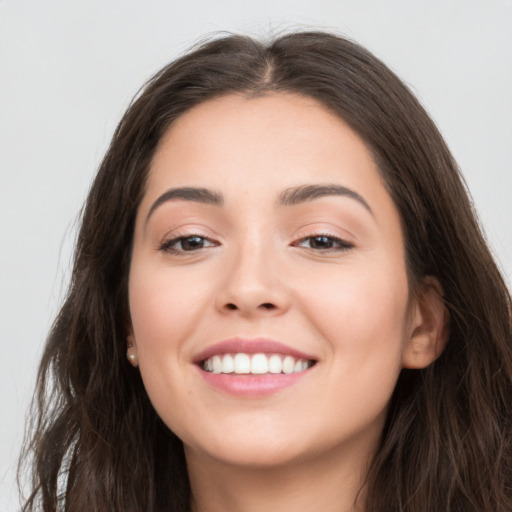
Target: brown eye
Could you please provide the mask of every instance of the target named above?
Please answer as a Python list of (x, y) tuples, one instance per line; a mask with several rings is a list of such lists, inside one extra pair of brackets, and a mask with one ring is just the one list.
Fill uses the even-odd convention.
[(198, 236), (190, 236), (192, 237), (183, 238), (178, 242), (181, 246), (181, 250), (190, 251), (200, 249), (205, 246), (205, 238)]
[(353, 248), (353, 245), (345, 241), (338, 238), (326, 235), (315, 235), (317, 236), (312, 236), (301, 239), (296, 245), (298, 246), (320, 251), (341, 251)]
[(191, 252), (218, 245), (217, 243), (205, 237), (198, 235), (192, 235), (188, 236), (182, 236), (174, 238), (165, 242), (161, 245), (160, 249), (164, 251), (177, 253), (182, 252)]
[(333, 238), (325, 236), (317, 236), (315, 237), (311, 237), (309, 241), (309, 244), (311, 248), (316, 249), (330, 249), (334, 247), (336, 242)]

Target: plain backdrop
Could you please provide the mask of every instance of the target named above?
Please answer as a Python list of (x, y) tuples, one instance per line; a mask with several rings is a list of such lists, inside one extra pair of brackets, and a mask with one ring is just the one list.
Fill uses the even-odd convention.
[(293, 28), (327, 28), (354, 38), (378, 55), (409, 84), (436, 121), (463, 170), (490, 243), (510, 283), (512, 274), (512, 0), (393, 0), (257, 0), (130, 1), (126, 0), (0, 0), (0, 512), (19, 511), (14, 471), (23, 434), (25, 413), (31, 398), (37, 364), (46, 335), (67, 285), (75, 230), (74, 221), (115, 126), (134, 93), (149, 76), (204, 35), (226, 30), (260, 36)]

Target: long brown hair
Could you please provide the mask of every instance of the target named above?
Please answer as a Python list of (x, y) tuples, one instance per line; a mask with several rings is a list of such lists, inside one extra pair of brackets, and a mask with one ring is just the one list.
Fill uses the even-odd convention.
[(230, 36), (205, 43), (160, 71), (147, 84), (121, 120), (85, 203), (68, 295), (48, 337), (39, 372), (32, 427), (25, 454), (34, 478), (24, 510), (87, 512), (122, 511), (130, 512), (187, 511), (190, 493), (182, 443), (160, 420), (148, 400), (139, 374), (125, 360), (128, 319), (127, 282), (135, 214), (143, 194), (150, 162), (161, 137), (176, 117), (212, 97), (232, 93), (254, 96), (286, 91), (313, 98), (341, 117), (361, 136), (372, 153), (401, 216), (411, 287), (427, 276), (435, 276), (442, 285), (451, 320), (449, 341), (440, 359), (424, 370), (402, 370), (390, 406), (381, 444), (368, 474), (366, 510), (373, 512), (510, 512), (512, 508), (512, 319), (510, 294), (486, 245), (457, 166), (432, 120), (407, 88), (382, 62), (352, 41), (319, 31), (287, 34), (266, 44), (244, 36)]

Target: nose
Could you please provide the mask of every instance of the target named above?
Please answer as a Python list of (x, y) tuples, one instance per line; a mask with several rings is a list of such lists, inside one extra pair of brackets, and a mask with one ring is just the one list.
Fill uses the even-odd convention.
[(277, 255), (257, 248), (256, 244), (247, 244), (243, 247), (240, 247), (237, 252), (230, 260), (225, 262), (225, 268), (222, 274), (221, 284), (216, 299), (216, 307), (222, 314), (235, 314), (244, 318), (275, 316), (282, 314), (288, 310), (290, 298), (287, 288), (280, 273)]

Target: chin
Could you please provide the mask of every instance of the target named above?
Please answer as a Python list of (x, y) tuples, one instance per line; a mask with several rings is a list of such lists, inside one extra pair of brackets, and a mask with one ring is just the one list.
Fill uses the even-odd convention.
[[(251, 442), (235, 443), (228, 442), (225, 446), (206, 447), (201, 450), (202, 454), (225, 465), (254, 469), (268, 469), (288, 466), (289, 464), (297, 463), (306, 458), (304, 452), (297, 451), (296, 447), (285, 446), (266, 442), (259, 442), (255, 440)], [(189, 447), (185, 446), (185, 453), (189, 452)]]
[(276, 424), (272, 422), (263, 423), (260, 418), (259, 423), (255, 420), (235, 425), (223, 423), (214, 427), (198, 420), (197, 425), (203, 428), (175, 433), (184, 441), (185, 453), (196, 458), (207, 458), (227, 465), (257, 468), (268, 468), (287, 465), (304, 458), (306, 453), (317, 444), (312, 436), (305, 433), (302, 437), (294, 428), (295, 424), (291, 425)]

